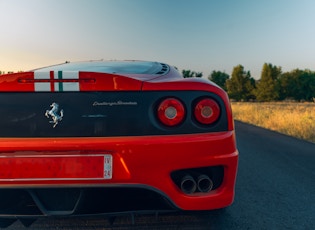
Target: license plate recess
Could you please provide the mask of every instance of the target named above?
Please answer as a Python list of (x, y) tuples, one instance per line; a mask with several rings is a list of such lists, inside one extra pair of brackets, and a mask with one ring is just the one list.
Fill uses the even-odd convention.
[(112, 154), (105, 154), (101, 155), (54, 155), (12, 156), (0, 156), (0, 181), (14, 181), (37, 180), (100, 180), (98, 179), (107, 180), (112, 179), (113, 159)]

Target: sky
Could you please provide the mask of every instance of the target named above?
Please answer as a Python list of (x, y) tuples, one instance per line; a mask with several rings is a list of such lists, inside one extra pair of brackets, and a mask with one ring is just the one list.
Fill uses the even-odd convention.
[(310, 0), (0, 0), (0, 71), (24, 71), (68, 61), (72, 62), (90, 60), (140, 60), (157, 61), (176, 66), (179, 70), (188, 69), (197, 72), (202, 72), (204, 77), (209, 76), (212, 71), (221, 71), (231, 75), (233, 68), (239, 64), (243, 65), (245, 70), (251, 72), (251, 76), (259, 80), (263, 63), (269, 63), (282, 67), (283, 72), (290, 71), (297, 68), (315, 70), (315, 0)]

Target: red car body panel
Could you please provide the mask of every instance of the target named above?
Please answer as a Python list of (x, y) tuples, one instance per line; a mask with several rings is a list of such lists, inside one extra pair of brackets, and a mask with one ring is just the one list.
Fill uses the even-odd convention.
[[(79, 71), (65, 78), (58, 77), (58, 72), (52, 70), (44, 73), (46, 77), (38, 77), (38, 71), (33, 71), (0, 76), (0, 97), (9, 92), (26, 93), (36, 93), (40, 88), (36, 88), (35, 84), (42, 83), (46, 84), (45, 89), (51, 93), (59, 93), (61, 89), (66, 92), (65, 83), (75, 83), (78, 92), (115, 92), (126, 91), (159, 92), (165, 91), (180, 92), (191, 91), (210, 93), (221, 99), (226, 115), (226, 130), (211, 132), (206, 131), (189, 133), (166, 133), (162, 135), (148, 135), (92, 137), (42, 137), (38, 136), (30, 137), (0, 137), (0, 189), (15, 189), (91, 187), (101, 187), (126, 186), (142, 187), (146, 189), (155, 191), (164, 197), (177, 208), (183, 210), (206, 210), (222, 208), (231, 204), (234, 198), (238, 159), (233, 119), (228, 97), (224, 91), (209, 81), (202, 79), (185, 79), (171, 66), (167, 73), (159, 75), (127, 73), (121, 74)], [(180, 170), (212, 167), (221, 166), (224, 174), (218, 187), (208, 192), (197, 192), (189, 194), (183, 192), (171, 176), (173, 172)], [(106, 167), (110, 167), (111, 175), (107, 175)]]
[[(91, 160), (96, 155), (112, 154), (113, 158), (113, 178), (110, 180), (73, 180), (69, 179), (63, 180), (54, 180), (54, 178), (50, 178), (43, 180), (38, 180), (42, 175), (43, 171), (37, 171), (33, 173), (33, 177), (28, 180), (15, 179), (11, 177), (10, 180), (2, 178), (10, 173), (2, 173), (0, 180), (1, 187), (23, 187), (46, 186), (72, 186), (76, 185), (85, 186), (109, 186), (113, 184), (136, 184), (149, 186), (163, 192), (168, 197), (173, 201), (175, 205), (184, 210), (206, 210), (219, 208), (227, 206), (232, 203), (234, 196), (234, 189), (237, 165), (237, 159), (238, 153), (235, 149), (235, 145), (234, 132), (230, 131), (225, 133), (198, 135), (200, 134), (191, 134), (176, 136), (150, 137), (141, 137), (93, 138), (93, 141), (89, 138), (47, 139), (37, 139), (30, 141), (16, 139), (0, 140), (0, 152), (7, 152), (6, 156), (1, 154), (0, 163), (1, 171), (7, 172), (12, 170), (10, 166), (13, 162), (22, 164), (26, 160), (25, 156), (32, 155), (42, 156), (53, 155), (53, 160), (56, 155), (61, 156), (77, 155), (91, 156)], [(182, 193), (175, 185), (172, 181), (169, 176), (171, 172), (178, 169), (210, 166), (213, 165), (224, 165), (225, 179), (220, 189), (215, 190), (207, 194), (197, 194), (192, 196), (188, 196)], [(16, 170), (12, 176), (24, 175), (30, 168), (20, 168), (21, 171)], [(78, 168), (76, 174), (80, 176), (85, 168)], [(66, 170), (57, 172), (66, 174)], [(14, 151), (14, 158), (9, 152)], [(44, 164), (46, 158), (41, 158)], [(30, 167), (33, 165), (28, 163)]]

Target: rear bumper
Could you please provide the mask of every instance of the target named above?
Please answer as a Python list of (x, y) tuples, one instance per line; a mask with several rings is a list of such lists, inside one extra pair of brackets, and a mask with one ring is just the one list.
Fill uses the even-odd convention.
[[(90, 138), (0, 138), (0, 184), (1, 190), (26, 190), (52, 188), (102, 188), (102, 192), (114, 188), (141, 188), (158, 194), (175, 207), (184, 210), (207, 210), (225, 207), (233, 203), (238, 159), (238, 152), (236, 148), (234, 131), (226, 132), (162, 136)], [(188, 171), (216, 167), (223, 168), (223, 174), (218, 186), (210, 192), (202, 193), (184, 194), (171, 176), (175, 171)], [(102, 174), (106, 168), (103, 156), (111, 156), (111, 176)], [(36, 200), (36, 195), (31, 197)], [(14, 172), (11, 171), (14, 164)]]

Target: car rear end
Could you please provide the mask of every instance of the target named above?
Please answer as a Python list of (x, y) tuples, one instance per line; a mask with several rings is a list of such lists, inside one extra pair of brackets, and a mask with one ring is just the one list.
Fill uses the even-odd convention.
[(127, 62), (128, 68), (123, 68), (116, 64), (115, 68), (105, 72), (99, 65), (92, 67), (87, 63), (81, 65), (81, 69), (56, 66), (29, 72), (2, 76), (0, 82), (0, 102), (1, 106), (0, 133), (0, 212), (1, 217), (16, 219), (37, 218), (41, 216), (105, 214), (178, 210), (207, 210), (225, 207), (233, 202), (238, 154), (236, 147), (233, 121), (227, 96), (224, 91), (208, 81), (193, 79), (182, 79), (175, 69), (164, 64), (137, 63)]

